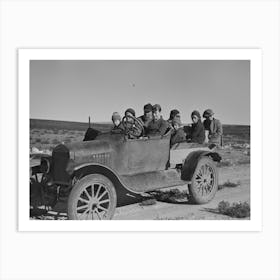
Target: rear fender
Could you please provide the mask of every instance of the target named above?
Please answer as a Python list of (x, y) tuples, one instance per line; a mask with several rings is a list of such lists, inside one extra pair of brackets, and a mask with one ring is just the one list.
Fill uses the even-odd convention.
[(212, 158), (212, 160), (216, 162), (220, 162), (221, 161), (221, 157), (218, 153), (214, 152), (204, 151), (195, 151), (191, 153), (186, 157), (186, 158), (183, 165), (181, 175), (181, 179), (187, 181), (191, 181), (192, 177), (194, 173), (199, 160), (203, 157), (208, 157)]

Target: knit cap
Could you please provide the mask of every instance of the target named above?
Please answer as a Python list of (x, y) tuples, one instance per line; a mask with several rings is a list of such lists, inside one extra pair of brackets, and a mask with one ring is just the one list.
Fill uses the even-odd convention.
[(121, 117), (119, 113), (118, 112), (114, 112), (112, 115), (112, 121), (119, 120), (121, 120)]
[(214, 114), (213, 110), (209, 109), (205, 110), (203, 114), (203, 118), (210, 117), (213, 115), (214, 115)]
[(125, 111), (125, 116), (127, 113), (131, 113), (135, 118), (135, 110), (131, 108), (129, 108)]
[(191, 117), (196, 116), (200, 119), (201, 119), (201, 115), (200, 115), (199, 111), (195, 110), (191, 113)]

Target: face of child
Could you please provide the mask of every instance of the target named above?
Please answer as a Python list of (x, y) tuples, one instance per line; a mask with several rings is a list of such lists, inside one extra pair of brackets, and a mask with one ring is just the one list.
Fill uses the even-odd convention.
[(211, 120), (213, 120), (214, 116), (213, 118), (213, 114), (212, 116), (207, 116), (206, 119)]
[(160, 116), (160, 112), (157, 110), (155, 111), (153, 111), (153, 116), (155, 120), (159, 120), (161, 115)]
[(119, 126), (120, 124), (120, 120), (118, 119), (114, 120), (113, 122), (115, 126)]
[(151, 110), (150, 112), (145, 112), (144, 114), (146, 119), (152, 119), (153, 118), (153, 114)]
[(196, 115), (193, 115), (192, 118), (193, 123), (197, 123), (199, 119)]

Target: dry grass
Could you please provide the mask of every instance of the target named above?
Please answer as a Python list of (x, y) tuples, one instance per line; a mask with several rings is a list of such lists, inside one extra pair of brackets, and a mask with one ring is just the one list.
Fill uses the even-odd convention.
[(172, 203), (184, 200), (188, 200), (189, 198), (189, 194), (187, 190), (181, 191), (180, 190), (176, 188), (177, 189), (172, 189), (167, 191), (163, 191), (159, 190), (157, 191), (151, 192), (152, 195), (157, 201), (166, 202)]
[(145, 200), (144, 200), (138, 204), (141, 206), (148, 206), (155, 205), (157, 201), (155, 200), (157, 199), (147, 199)]
[(242, 202), (230, 204), (229, 202), (225, 201), (221, 201), (218, 205), (218, 212), (224, 215), (227, 215), (234, 218), (243, 218), (250, 217), (250, 204), (247, 202)]
[(30, 148), (35, 147), (41, 150), (51, 150), (56, 146), (61, 143), (69, 143), (78, 141), (82, 141), (84, 137), (84, 133), (83, 131), (55, 129), (41, 129), (35, 128), (37, 129), (31, 129), (30, 134)]
[(239, 182), (233, 183), (235, 182), (230, 182), (229, 180), (227, 181), (223, 184), (218, 186), (218, 190), (220, 190), (224, 188), (232, 188), (240, 186), (241, 183)]

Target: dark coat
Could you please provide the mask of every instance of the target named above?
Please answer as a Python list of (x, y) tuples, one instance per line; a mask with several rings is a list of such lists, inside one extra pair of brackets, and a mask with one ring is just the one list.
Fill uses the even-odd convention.
[(204, 126), (201, 121), (200, 119), (197, 123), (193, 123), (190, 130), (189, 140), (192, 142), (201, 144), (204, 143), (205, 139), (205, 131)]
[(147, 133), (147, 128), (149, 124), (152, 120), (153, 119), (146, 119), (145, 115), (143, 115), (137, 118), (141, 123), (143, 125), (144, 131), (144, 135), (148, 134)]
[(204, 124), (205, 129), (209, 128), (209, 137), (208, 135), (209, 141), (210, 143), (214, 143), (220, 145), (221, 143), (221, 139), (223, 132), (222, 126), (221, 122), (217, 119), (214, 118), (208, 125), (206, 119), (203, 124)]
[(114, 126), (111, 131), (111, 133), (116, 134), (124, 133), (125, 130), (122, 123), (121, 122), (118, 126)]
[(147, 128), (146, 131), (147, 135), (164, 135), (169, 127), (169, 125), (167, 121), (165, 121), (162, 117), (158, 120), (154, 120), (154, 119), (149, 123)]
[(171, 141), (170, 142), (171, 146), (177, 143), (183, 142), (187, 140), (186, 139), (185, 133), (183, 128), (180, 128), (176, 130), (173, 130), (173, 133), (171, 137)]

